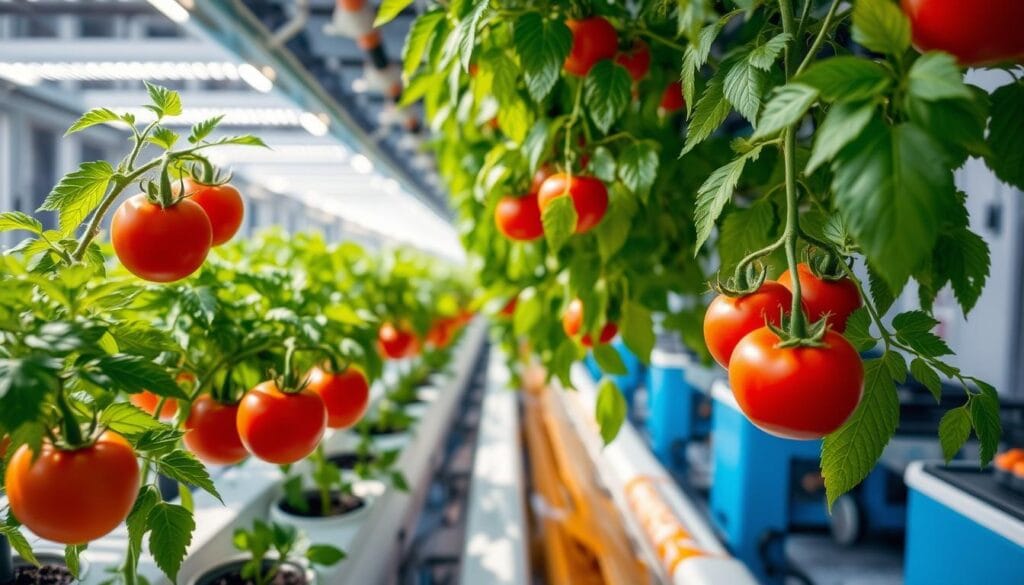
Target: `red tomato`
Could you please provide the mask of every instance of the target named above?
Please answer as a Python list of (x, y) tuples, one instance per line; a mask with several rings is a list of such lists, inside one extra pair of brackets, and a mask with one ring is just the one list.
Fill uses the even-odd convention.
[(597, 62), (615, 57), (618, 47), (618, 37), (615, 28), (604, 18), (597, 16), (579, 20), (568, 20), (566, 23), (573, 35), (573, 41), (571, 51), (565, 62), (564, 67), (568, 73), (582, 77), (587, 75), (591, 69)]
[[(843, 278), (837, 281), (823, 280), (815, 276), (808, 265), (800, 263), (798, 267), (802, 301), (810, 319), (816, 322), (829, 314), (829, 324), (836, 332), (843, 333), (849, 316), (863, 304), (856, 285), (849, 278)], [(778, 279), (778, 283), (792, 291), (792, 280), (790, 271), (786, 270)]]
[(638, 82), (644, 78), (649, 70), (651, 58), (649, 49), (647, 45), (644, 41), (638, 39), (634, 43), (631, 49), (626, 52), (620, 52), (616, 58), (616, 62), (625, 67), (629, 73), (634, 82)]
[(665, 88), (660, 105), (661, 109), (666, 113), (673, 113), (681, 109), (685, 106), (685, 101), (682, 94), (682, 87), (680, 82), (677, 81), (670, 84)]
[[(618, 333), (617, 324), (609, 322), (602, 327), (599, 337), (599, 344), (608, 344)], [(581, 339), (581, 343), (588, 348), (593, 347), (594, 344), (590, 334), (585, 334)]]
[(204, 395), (193, 401), (189, 415), (184, 425), (186, 431), (183, 440), (186, 447), (204, 463), (216, 465), (232, 465), (243, 461), (249, 454), (241, 440), (237, 426), (238, 405), (221, 403), (208, 395)]
[[(574, 299), (569, 305), (562, 317), (562, 323), (564, 331), (568, 337), (573, 338), (578, 335), (582, 327), (584, 316), (584, 305), (580, 299)], [(618, 333), (618, 329), (616, 323), (608, 322), (603, 325), (599, 337), (599, 344), (605, 344), (612, 340)], [(590, 334), (588, 333), (581, 338), (581, 342), (585, 347), (593, 347), (593, 341)]]
[(236, 423), (238, 433), (244, 446), (256, 457), (262, 460), (279, 465), (294, 463), (306, 457), (315, 450), (325, 432), (328, 416), (323, 400), (314, 392), (305, 390), (295, 393), (283, 393), (275, 381), (271, 380), (257, 385), (244, 396), (238, 407)]
[(0, 460), (6, 457), (7, 451), (10, 444), (10, 439), (7, 435), (0, 438)]
[(186, 191), (189, 195), (190, 200), (202, 207), (210, 221), (212, 229), (212, 245), (217, 246), (228, 242), (237, 232), (241, 225), (244, 214), (244, 204), (241, 195), (237, 189), (229, 184), (215, 185), (206, 185), (195, 182), (186, 182)]
[(447, 347), (453, 338), (459, 324), (459, 319), (456, 317), (452, 318), (443, 318), (437, 319), (427, 334), (426, 339), (427, 343), (433, 347), (438, 349)]
[(167, 208), (149, 202), (144, 194), (138, 194), (125, 201), (114, 214), (111, 225), (111, 241), (117, 257), (128, 270), (140, 278), (154, 282), (172, 282), (187, 277), (197, 270), (205, 260), (212, 243), (212, 229), (210, 220), (199, 204), (187, 199)]
[(791, 310), (792, 296), (789, 290), (776, 282), (766, 280), (756, 292), (735, 298), (720, 293), (709, 305), (705, 315), (703, 328), (705, 341), (711, 354), (718, 363), (724, 367), (728, 367), (730, 358), (736, 345), (749, 333), (764, 326), (767, 322), (779, 326), (782, 313), (789, 314)]
[(1024, 23), (1024, 3), (1020, 0), (973, 0), (969, 2), (962, 0), (901, 0), (902, 8), (911, 21), (914, 44), (920, 51), (939, 50), (953, 54), (963, 66), (992, 64), (1005, 61), (1021, 61), (1024, 57), (1024, 34), (1020, 31)]
[(518, 297), (512, 297), (501, 310), (500, 313), (501, 316), (510, 318), (513, 317), (516, 309)]
[(62, 450), (45, 441), (36, 457), (26, 444), (20, 447), (11, 458), (5, 477), (5, 488), (11, 510), (18, 520), (40, 537), (64, 544), (83, 544), (108, 534), (124, 521), (134, 504), (140, 485), (140, 471), (134, 451), (122, 436), (109, 431), (102, 434), (94, 444), (71, 451)]
[(384, 323), (380, 328), (378, 334), (378, 346), (383, 356), (389, 359), (399, 359), (413, 355), (418, 351), (418, 341), (414, 333), (406, 327), (401, 325), (397, 326), (391, 323)]
[(539, 192), (540, 188), (544, 181), (556, 172), (554, 168), (546, 164), (539, 167), (535, 173), (531, 181), (530, 192), (535, 194)]
[(835, 431), (847, 421), (860, 402), (863, 389), (863, 365), (857, 352), (843, 336), (833, 331), (827, 331), (823, 339), (825, 347), (779, 348), (780, 338), (766, 326), (744, 337), (733, 351), (729, 366), (729, 380), (739, 406), (753, 424), (772, 435), (794, 439), (817, 439)]
[[(156, 409), (159, 404), (161, 397), (148, 391), (143, 391), (129, 396), (130, 403), (151, 415), (155, 413)], [(166, 399), (160, 412), (159, 419), (166, 420), (173, 418), (176, 414), (178, 410), (177, 401), (174, 399)]]
[(328, 427), (335, 429), (343, 429), (352, 427), (363, 417), (369, 403), (370, 389), (366, 375), (358, 368), (350, 366), (344, 372), (335, 373), (319, 368), (313, 368), (308, 375), (308, 389), (320, 396), (326, 406), (328, 417)]
[(582, 234), (597, 226), (603, 218), (607, 210), (608, 204), (608, 193), (604, 183), (594, 177), (582, 176), (569, 176), (563, 173), (556, 173), (543, 182), (538, 194), (539, 205), (542, 212), (556, 198), (567, 195), (572, 198), (573, 204), (577, 214), (576, 234)]
[(498, 230), (509, 239), (520, 241), (531, 241), (543, 236), (543, 225), (541, 219), (541, 214), (536, 193), (530, 193), (520, 197), (507, 195), (501, 198), (495, 210), (495, 220)]

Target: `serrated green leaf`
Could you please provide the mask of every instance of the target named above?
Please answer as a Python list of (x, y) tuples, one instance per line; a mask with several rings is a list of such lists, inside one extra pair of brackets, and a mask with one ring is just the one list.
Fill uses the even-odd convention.
[(911, 374), (915, 379), (929, 390), (937, 402), (941, 399), (942, 383), (937, 373), (922, 358), (916, 358), (911, 361), (910, 368)]
[(96, 125), (111, 122), (125, 122), (120, 115), (106, 108), (95, 108), (88, 111), (69, 127), (63, 136), (66, 136)]
[(625, 375), (628, 371), (624, 362), (616, 349), (612, 346), (608, 344), (598, 344), (593, 347), (592, 352), (602, 371), (603, 372), (610, 375)]
[(613, 188), (613, 194), (610, 202), (608, 211), (602, 221), (593, 231), (597, 239), (599, 253), (603, 261), (607, 261), (622, 248), (629, 236), (635, 207), (627, 195), (619, 194)]
[(147, 430), (155, 430), (165, 428), (165, 426), (144, 411), (129, 403), (115, 403), (104, 409), (99, 418), (100, 424), (123, 435), (130, 435), (140, 433)]
[(562, 20), (546, 19), (538, 12), (526, 12), (515, 21), (513, 39), (516, 52), (519, 56), (525, 76), (526, 85), (531, 97), (537, 102), (543, 101), (554, 87), (560, 77), (562, 66), (572, 47), (572, 33)]
[(655, 143), (646, 140), (632, 143), (623, 150), (619, 156), (617, 172), (624, 185), (631, 191), (645, 201), (657, 177), (659, 162), (658, 154)]
[(955, 296), (963, 311), (965, 316), (973, 309), (980, 297), (990, 272), (991, 259), (988, 245), (981, 236), (964, 227), (941, 235), (937, 244), (933, 258), (933, 265), (943, 281), (949, 280)]
[(16, 429), (26, 421), (39, 420), (44, 402), (58, 382), (57, 376), (61, 368), (61, 361), (55, 358), (37, 355), (23, 358), (0, 359), (0, 426), (9, 429)]
[(758, 146), (746, 154), (742, 155), (713, 172), (698, 190), (695, 214), (695, 222), (697, 230), (697, 239), (694, 252), (695, 256), (707, 240), (717, 220), (725, 206), (730, 200), (748, 161), (757, 159), (762, 148)]
[(64, 557), (66, 567), (77, 580), (79, 578), (81, 571), (80, 555), (86, 548), (88, 544), (80, 544), (78, 545), (69, 545), (65, 546)]
[(762, 198), (755, 201), (749, 208), (731, 210), (720, 226), (720, 236), (717, 240), (718, 253), (721, 260), (721, 273), (730, 274), (739, 262), (748, 254), (764, 247), (777, 238), (776, 227), (778, 223), (774, 206), (769, 198)]
[(902, 354), (893, 351), (889, 351), (882, 356), (884, 363), (894, 382), (901, 384), (905, 382), (908, 371), (908, 367), (905, 359)]
[(848, 228), (862, 247), (869, 262), (894, 290), (901, 290), (908, 277), (930, 256), (937, 240), (941, 219), (957, 205), (952, 174), (943, 162), (943, 150), (932, 137), (913, 125), (905, 124), (891, 128), (876, 116), (855, 140), (842, 149), (833, 161), (833, 188), (836, 204)]
[(220, 124), (224, 117), (222, 114), (202, 121), (193, 126), (187, 139), (190, 144), (197, 144), (210, 135), (215, 128)]
[(992, 115), (987, 143), (991, 152), (986, 158), (986, 162), (1000, 180), (1024, 190), (1024, 83), (1018, 81), (995, 90), (991, 97), (991, 109)]
[(145, 85), (154, 109), (160, 117), (167, 116), (179, 116), (182, 112), (182, 107), (179, 93), (164, 87), (152, 84), (147, 81)]
[(877, 339), (870, 332), (871, 318), (866, 308), (861, 307), (849, 316), (846, 328), (843, 334), (846, 338), (860, 353), (874, 348), (877, 344)]
[(202, 489), (220, 500), (221, 498), (205, 466), (201, 463), (190, 453), (180, 450), (174, 450), (157, 460), (159, 472), (177, 481)]
[[(724, 97), (724, 79), (720, 71), (709, 83), (693, 110), (687, 130), (686, 142), (681, 155), (685, 155), (705, 140), (718, 129), (728, 116), (732, 106)], [(688, 98), (687, 104), (692, 103)], [(684, 93), (687, 88), (684, 84)]]
[(723, 92), (725, 97), (740, 114), (752, 124), (756, 124), (758, 115), (762, 104), (761, 100), (764, 92), (768, 77), (765, 71), (756, 67), (747, 60), (740, 60), (731, 67), (725, 77)]
[(830, 508), (836, 499), (860, 483), (872, 470), (895, 431), (899, 418), (899, 403), (894, 383), (887, 367), (882, 359), (868, 360), (864, 365), (865, 379), (864, 395), (858, 408), (847, 422), (838, 430), (824, 438), (821, 459), (821, 469), (825, 482), (828, 504)]
[(850, 56), (840, 56), (817, 62), (796, 78), (795, 82), (817, 89), (824, 100), (845, 102), (865, 100), (880, 95), (890, 86), (893, 80), (888, 70), (878, 63), (863, 58)]
[(114, 171), (107, 161), (93, 161), (82, 163), (77, 170), (64, 176), (49, 194), (38, 211), (57, 211), (59, 215), (59, 228), (62, 235), (70, 235), (93, 211), (105, 195)]
[(853, 40), (864, 47), (876, 52), (891, 55), (901, 55), (910, 47), (911, 35), (910, 22), (900, 9), (898, 4), (888, 0), (856, 0), (853, 9)]
[(0, 213), (0, 232), (20, 230), (28, 231), (37, 235), (42, 234), (43, 228), (42, 223), (30, 216), (20, 211), (9, 211)]
[(502, 132), (515, 143), (520, 144), (526, 139), (533, 124), (534, 120), (533, 112), (524, 100), (518, 98), (502, 106), (498, 113), (498, 121)]
[(948, 151), (951, 168), (959, 168), (969, 156), (986, 157), (991, 154), (990, 146), (984, 141), (989, 118), (987, 99), (928, 101), (909, 94), (906, 99), (906, 110), (911, 122), (931, 134)]
[(748, 62), (754, 67), (767, 72), (770, 71), (792, 37), (789, 33), (780, 33), (770, 39), (764, 43), (754, 48), (747, 57)]
[(604, 378), (599, 385), (595, 411), (595, 418), (598, 423), (602, 439), (605, 445), (611, 443), (618, 434), (629, 410), (624, 397), (612, 379)]
[(257, 146), (265, 148), (269, 148), (260, 137), (249, 135), (239, 135), (237, 136), (231, 136), (220, 138), (210, 143), (212, 145), (232, 145)]
[(871, 120), (875, 114), (876, 106), (871, 102), (842, 102), (834, 105), (830, 108), (821, 126), (816, 133), (814, 145), (811, 157), (807, 164), (806, 171), (809, 175), (822, 164), (831, 161), (836, 154), (844, 147), (857, 138)]
[(440, 9), (435, 9), (420, 15), (411, 26), (402, 53), (403, 75), (407, 82), (421, 64), (428, 48), (435, 36), (445, 23), (445, 11)]
[(114, 388), (130, 393), (135, 393), (147, 390), (159, 396), (187, 400), (188, 396), (181, 389), (166, 369), (143, 357), (124, 354), (110, 355), (97, 360), (98, 369), (109, 377)]
[(949, 463), (957, 454), (970, 436), (972, 426), (970, 414), (966, 407), (959, 407), (947, 411), (940, 421), (938, 432), (945, 461)]
[(184, 559), (195, 528), (195, 522), (191, 513), (182, 506), (159, 501), (151, 510), (148, 517), (149, 537), (149, 549), (157, 565), (167, 576), (172, 582), (176, 582), (178, 572)]
[(382, 0), (373, 24), (374, 29), (391, 21), (399, 15), (404, 10), (412, 4), (413, 0)]
[(41, 565), (32, 549), (32, 546), (20, 530), (19, 526), (13, 522), (13, 517), (10, 516), (6, 525), (0, 525), (0, 536), (6, 537), (12, 549), (23, 559), (36, 566)]
[(622, 317), (620, 323), (620, 331), (623, 341), (633, 354), (644, 363), (649, 363), (650, 355), (655, 343), (655, 336), (651, 311), (636, 301), (627, 300), (622, 307)]
[(800, 121), (818, 98), (818, 90), (810, 86), (797, 83), (790, 83), (776, 89), (762, 111), (756, 130), (753, 136), (754, 140), (771, 136)]
[(542, 220), (545, 236), (550, 247), (556, 253), (565, 245), (575, 232), (578, 218), (572, 199), (567, 195), (561, 195), (551, 200), (542, 211)]
[(595, 124), (603, 133), (607, 133), (615, 122), (622, 114), (630, 103), (632, 79), (625, 68), (611, 60), (603, 60), (593, 66), (584, 81), (584, 101), (591, 118)]
[(983, 392), (973, 395), (970, 400), (970, 413), (975, 432), (981, 444), (980, 457), (982, 467), (988, 465), (997, 451), (1002, 432), (999, 410), (1000, 410), (998, 398), (994, 389), (986, 384), (979, 383)]
[(159, 147), (166, 150), (171, 150), (179, 138), (178, 134), (167, 128), (162, 126), (156, 126), (148, 137), (147, 135), (146, 141)]
[(917, 59), (910, 69), (907, 80), (909, 93), (916, 98), (927, 101), (934, 101), (950, 99), (972, 99), (973, 95), (963, 81), (963, 75), (954, 57), (948, 53), (938, 52), (929, 52)]

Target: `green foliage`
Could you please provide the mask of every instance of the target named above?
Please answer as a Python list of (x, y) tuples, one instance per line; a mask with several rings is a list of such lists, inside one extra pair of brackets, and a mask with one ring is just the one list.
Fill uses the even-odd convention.
[(626, 417), (628, 408), (622, 393), (611, 379), (605, 378), (599, 384), (595, 416), (598, 423), (602, 439), (606, 445), (616, 437)]

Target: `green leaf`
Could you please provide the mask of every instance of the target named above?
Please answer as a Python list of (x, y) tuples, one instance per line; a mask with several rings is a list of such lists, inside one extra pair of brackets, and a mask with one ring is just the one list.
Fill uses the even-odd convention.
[(838, 100), (842, 102), (859, 101), (875, 97), (884, 92), (892, 84), (892, 77), (888, 70), (880, 64), (863, 58), (850, 56), (840, 56), (817, 62), (798, 77), (795, 82), (817, 89), (823, 99), (830, 102)]
[[(719, 73), (711, 80), (695, 106), (687, 128), (686, 142), (681, 155), (685, 155), (705, 140), (718, 129), (728, 116), (732, 108), (730, 103), (724, 97), (724, 79)], [(687, 99), (688, 104), (693, 102)]]
[(527, 137), (534, 122), (533, 114), (525, 101), (518, 98), (502, 106), (498, 113), (498, 119), (499, 125), (503, 133), (517, 144), (521, 144)]
[(143, 357), (124, 354), (110, 355), (98, 359), (97, 364), (99, 368), (111, 381), (115, 388), (130, 393), (136, 393), (147, 390), (159, 396), (187, 400), (187, 396), (166, 369)]
[(219, 115), (202, 121), (193, 126), (187, 139), (190, 144), (197, 144), (210, 135), (223, 119), (224, 115)]
[(866, 308), (862, 307), (851, 314), (848, 319), (846, 329), (843, 335), (860, 353), (874, 348), (877, 344), (877, 339), (870, 332), (871, 318)]
[(991, 152), (986, 158), (986, 162), (1000, 180), (1024, 190), (1024, 85), (1019, 81), (999, 88), (991, 95), (991, 106), (992, 117), (989, 126), (988, 144)]
[(404, 10), (412, 4), (413, 0), (382, 0), (373, 24), (374, 29), (389, 22), (395, 18)]
[(428, 47), (434, 38), (445, 24), (445, 11), (440, 9), (435, 9), (420, 15), (412, 25), (402, 52), (403, 76), (407, 82), (412, 75), (419, 67), (422, 62)]
[(571, 198), (567, 195), (560, 195), (549, 202), (542, 212), (542, 220), (545, 236), (550, 247), (556, 253), (565, 245), (575, 232), (577, 223), (577, 214)]
[(35, 555), (29, 542), (20, 530), (19, 526), (13, 521), (13, 517), (9, 517), (6, 525), (0, 525), (0, 536), (6, 537), (12, 549), (23, 559), (36, 566), (41, 564)]
[(948, 278), (955, 296), (963, 311), (965, 316), (973, 309), (980, 297), (990, 272), (990, 249), (982, 237), (965, 227), (940, 235), (933, 257), (933, 265), (943, 282)]
[(891, 55), (901, 55), (910, 47), (911, 35), (910, 22), (900, 9), (897, 3), (887, 0), (856, 0), (853, 9), (853, 40), (866, 48), (876, 52)]
[(156, 430), (166, 427), (144, 411), (129, 403), (115, 403), (104, 409), (99, 418), (100, 424), (113, 430), (123, 435), (130, 435), (140, 433), (147, 430)]
[(731, 199), (748, 160), (756, 160), (760, 154), (761, 146), (757, 146), (746, 154), (742, 155), (713, 172), (698, 190), (695, 214), (695, 222), (697, 230), (697, 239), (694, 252), (695, 256), (707, 240), (717, 220), (725, 206)]
[(573, 389), (571, 378), (571, 366), (581, 358), (579, 344), (570, 339), (564, 338), (555, 351), (551, 360), (550, 367), (550, 374), (558, 377), (559, 380), (564, 389)]
[(720, 235), (717, 239), (718, 254), (721, 260), (721, 272), (727, 274), (734, 270), (738, 263), (749, 253), (762, 248), (775, 239), (777, 221), (775, 207), (769, 198), (762, 197), (754, 202), (748, 209), (732, 209), (720, 226)]
[(38, 211), (59, 211), (59, 228), (62, 235), (70, 235), (92, 212), (101, 201), (106, 192), (115, 170), (105, 161), (83, 162), (77, 170), (64, 176), (49, 194)]
[(990, 156), (991, 150), (984, 140), (989, 117), (987, 99), (930, 101), (909, 95), (906, 100), (906, 110), (911, 122), (931, 134), (946, 150), (950, 158), (950, 168), (958, 168), (971, 155), (979, 157)]
[(902, 354), (893, 351), (889, 351), (882, 356), (884, 363), (894, 382), (901, 384), (905, 382), (907, 377), (908, 369), (905, 359)]
[(584, 100), (590, 115), (595, 124), (603, 133), (607, 133), (629, 104), (631, 99), (631, 88), (632, 80), (625, 68), (611, 60), (603, 60), (594, 65), (584, 81)]
[(628, 371), (621, 357), (616, 349), (608, 344), (598, 344), (591, 350), (602, 371), (607, 374), (614, 375), (626, 375)]
[(771, 98), (764, 108), (755, 132), (753, 136), (754, 140), (771, 136), (800, 121), (818, 98), (818, 90), (810, 86), (797, 83), (790, 83), (775, 89)]
[(39, 420), (44, 402), (51, 390), (57, 386), (58, 380), (57, 375), (61, 368), (61, 360), (36, 355), (23, 358), (0, 359), (0, 428), (15, 429), (27, 421)]
[(182, 450), (174, 450), (157, 460), (159, 472), (177, 481), (202, 489), (220, 500), (221, 498), (205, 466), (201, 463), (191, 454)]
[(895, 386), (883, 359), (865, 361), (865, 386), (864, 395), (858, 408), (847, 422), (838, 430), (824, 438), (821, 459), (821, 469), (825, 482), (828, 504), (830, 509), (836, 499), (860, 483), (872, 470), (895, 431), (899, 418), (899, 404)]
[(764, 43), (754, 48), (747, 57), (748, 62), (755, 68), (768, 72), (770, 71), (792, 37), (789, 33), (780, 33), (770, 39)]
[(452, 35), (454, 42), (451, 46), (455, 53), (459, 57), (462, 70), (467, 71), (472, 60), (473, 52), (477, 45), (476, 41), (477, 29), (487, 11), (491, 8), (489, 0), (477, 0), (470, 12), (458, 23)]
[(929, 390), (938, 403), (941, 399), (942, 383), (937, 373), (922, 358), (916, 358), (911, 361), (910, 367), (911, 375)]
[(81, 544), (77, 545), (66, 545), (64, 553), (65, 564), (67, 568), (76, 579), (79, 578), (81, 570), (80, 555), (86, 548), (88, 544)]
[(970, 403), (971, 417), (976, 434), (981, 444), (980, 457), (982, 467), (988, 465), (997, 451), (1002, 432), (999, 410), (999, 403), (997, 395), (994, 389), (986, 384), (982, 385), (981, 381), (977, 381), (981, 387), (982, 393), (971, 396)]
[(515, 21), (513, 39), (516, 52), (519, 56), (525, 76), (526, 85), (531, 97), (537, 102), (541, 102), (551, 91), (559, 79), (562, 66), (572, 47), (572, 33), (562, 20), (547, 20), (539, 12), (526, 12)]
[(542, 318), (544, 311), (544, 305), (535, 288), (529, 287), (519, 293), (513, 318), (513, 329), (516, 334), (520, 336), (527, 335)]
[(945, 461), (949, 463), (963, 447), (970, 435), (972, 426), (970, 413), (966, 407), (957, 407), (946, 412), (940, 421), (938, 432)]
[(900, 290), (907, 279), (931, 254), (937, 240), (941, 219), (957, 204), (952, 174), (945, 164), (942, 147), (929, 135), (915, 126), (906, 123), (891, 129), (876, 116), (858, 138), (841, 150), (832, 163), (835, 202), (848, 228), (862, 247), (869, 262), (893, 289)]
[(120, 115), (106, 108), (94, 108), (84, 114), (65, 132), (64, 137), (95, 125), (112, 122), (125, 122)]
[(817, 132), (811, 157), (808, 161), (806, 169), (807, 174), (813, 173), (820, 165), (831, 160), (844, 147), (856, 139), (875, 115), (876, 107), (872, 102), (842, 102), (834, 105), (830, 108), (821, 126)]
[(946, 342), (930, 331), (939, 323), (934, 318), (922, 311), (909, 311), (898, 315), (894, 318), (892, 323), (898, 339), (923, 357), (938, 357), (952, 353)]
[(178, 447), (178, 443), (185, 433), (161, 423), (158, 427), (142, 431), (138, 431), (134, 434), (129, 434), (128, 438), (137, 452), (142, 453), (149, 457), (161, 457), (173, 451)]
[(181, 291), (181, 301), (184, 308), (190, 314), (198, 321), (208, 326), (212, 325), (213, 321), (217, 314), (218, 302), (215, 290), (208, 286), (201, 286), (197, 287), (187, 287)]
[(624, 397), (616, 385), (611, 379), (605, 378), (600, 382), (596, 404), (595, 417), (600, 429), (600, 433), (605, 446), (614, 440), (626, 418), (628, 408)]
[(892, 289), (873, 267), (868, 264), (868, 281), (871, 297), (879, 313), (886, 314), (895, 302), (895, 295)]
[(151, 109), (160, 117), (181, 115), (182, 111), (182, 107), (179, 93), (164, 87), (149, 83), (145, 80), (145, 84), (152, 103)]
[(212, 145), (232, 145), (257, 146), (265, 148), (269, 148), (260, 137), (249, 135), (239, 135), (237, 136), (231, 136), (223, 137), (209, 143)]
[(598, 251), (603, 261), (607, 261), (622, 248), (629, 236), (635, 209), (634, 201), (627, 195), (623, 194), (618, 186), (614, 185), (608, 211), (601, 222), (594, 230), (598, 245)]
[(171, 150), (179, 138), (178, 134), (163, 126), (157, 126), (146, 139), (146, 141), (159, 147), (165, 150)]
[(28, 231), (37, 235), (43, 234), (43, 227), (40, 221), (20, 211), (9, 211), (0, 213), (0, 232), (8, 231), (21, 230)]
[(148, 517), (149, 534), (149, 549), (157, 565), (167, 576), (172, 582), (176, 582), (178, 572), (185, 557), (188, 546), (191, 542), (195, 524), (194, 518), (188, 510), (181, 506), (164, 502), (159, 502), (151, 510)]
[(323, 566), (331, 566), (337, 564), (347, 556), (344, 552), (336, 547), (322, 544), (315, 544), (308, 547), (306, 553), (306, 557), (311, 564)]
[(620, 324), (622, 338), (627, 347), (644, 363), (649, 363), (650, 355), (655, 343), (655, 336), (652, 316), (650, 310), (635, 301), (627, 300), (622, 307), (622, 316)]
[(762, 104), (762, 96), (764, 92), (768, 77), (767, 73), (747, 60), (740, 60), (729, 69), (724, 82), (724, 96), (740, 114), (752, 124), (756, 124), (758, 115)]
[(928, 101), (934, 101), (950, 99), (972, 99), (973, 95), (963, 81), (963, 75), (954, 57), (948, 53), (940, 52), (928, 52), (915, 61), (908, 74), (908, 89), (910, 94), (916, 98)]
[(632, 143), (621, 152), (618, 161), (618, 176), (629, 190), (638, 195), (645, 201), (657, 177), (659, 160), (656, 143), (646, 140)]

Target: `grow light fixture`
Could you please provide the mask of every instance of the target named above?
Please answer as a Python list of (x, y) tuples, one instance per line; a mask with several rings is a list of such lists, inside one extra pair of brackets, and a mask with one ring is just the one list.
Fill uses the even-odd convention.
[(238, 74), (241, 78), (244, 81), (254, 89), (262, 93), (269, 93), (273, 88), (273, 80), (274, 72), (272, 68), (266, 67), (259, 69), (248, 63), (243, 63), (237, 67)]
[(185, 23), (189, 20), (190, 16), (189, 12), (180, 4), (174, 0), (148, 0), (149, 3), (156, 9), (172, 21), (179, 24)]
[(319, 137), (326, 135), (328, 131), (328, 124), (329, 120), (325, 114), (315, 114), (311, 112), (304, 112), (299, 115), (298, 120), (301, 126), (308, 131), (311, 135)]
[(22, 85), (34, 85), (43, 80), (53, 81), (150, 80), (226, 80), (235, 81), (240, 79), (240, 67), (230, 62), (116, 61), (83, 61), (81, 62), (0, 62), (0, 76), (11, 80)]

